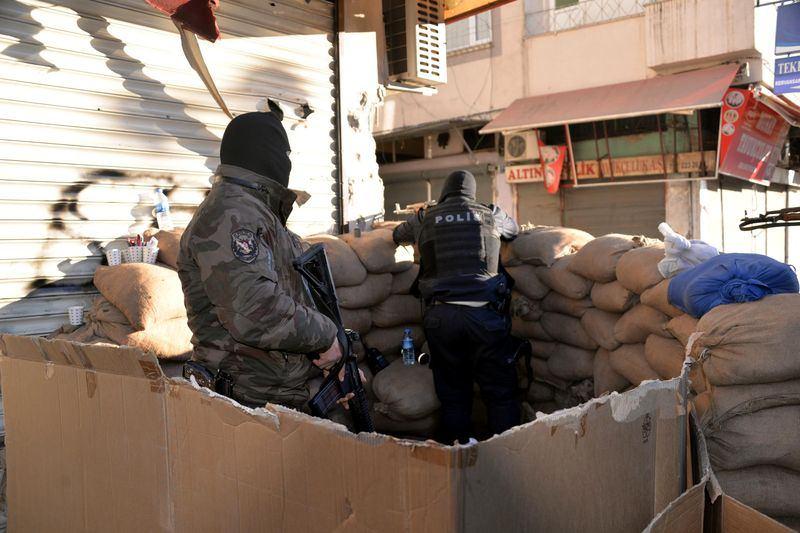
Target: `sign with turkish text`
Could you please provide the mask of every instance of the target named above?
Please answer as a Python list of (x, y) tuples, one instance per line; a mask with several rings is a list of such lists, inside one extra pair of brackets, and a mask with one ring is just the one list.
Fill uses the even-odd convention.
[(800, 51), (800, 3), (792, 3), (779, 6), (777, 10), (775, 53), (780, 54), (796, 52)]
[(724, 96), (720, 122), (720, 141), (719, 146), (720, 158), (719, 171), (724, 174), (758, 183), (768, 183), (772, 176), (782, 148), (789, 130), (789, 124), (776, 112), (757, 100), (750, 90), (730, 88)]
[(510, 183), (543, 182), (548, 191), (552, 193), (557, 192), (562, 175), (566, 153), (566, 146), (540, 146), (541, 162), (537, 163), (509, 166), (506, 167), (506, 180)]
[[(653, 155), (613, 158), (611, 163), (606, 159), (601, 161), (593, 160), (584, 160), (576, 161), (577, 180), (605, 178), (612, 178), (612, 167), (614, 178), (657, 175), (681, 173), (696, 173), (704, 170), (708, 173), (713, 172), (716, 158), (716, 152), (712, 151), (701, 152), (688, 152), (676, 154)], [(509, 183), (540, 182), (544, 181), (541, 164), (526, 164), (506, 167), (506, 178)], [(569, 172), (563, 172), (562, 179), (570, 180)], [(563, 155), (559, 164), (563, 167), (565, 157)], [(705, 165), (700, 164), (704, 160)]]
[(783, 94), (795, 92), (800, 92), (800, 56), (796, 56), (780, 59), (776, 59), (774, 73), (774, 90), (775, 94)]

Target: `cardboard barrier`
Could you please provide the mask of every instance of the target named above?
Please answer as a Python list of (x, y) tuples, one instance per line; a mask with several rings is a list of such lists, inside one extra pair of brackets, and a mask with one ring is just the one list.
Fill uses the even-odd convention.
[(378, 434), (351, 435), (341, 426), (274, 405), (253, 411), (182, 380), (167, 380), (153, 356), (131, 348), (87, 345), (6, 335), (0, 337), (0, 363), (7, 429), (9, 528), (13, 531), (381, 531), (581, 531), (614, 532), (640, 531), (679, 494), (677, 380), (647, 383), (629, 393), (612, 395), (545, 417), (475, 445), (452, 447), (402, 440)]

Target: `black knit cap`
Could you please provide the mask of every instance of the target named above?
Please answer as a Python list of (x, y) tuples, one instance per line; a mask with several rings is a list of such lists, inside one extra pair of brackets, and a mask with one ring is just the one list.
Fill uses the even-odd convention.
[(287, 135), (279, 118), (272, 112), (250, 112), (235, 117), (228, 125), (223, 135), (220, 151), (221, 163), (241, 167), (269, 178), (287, 188), (292, 165), (289, 157), (290, 147)]

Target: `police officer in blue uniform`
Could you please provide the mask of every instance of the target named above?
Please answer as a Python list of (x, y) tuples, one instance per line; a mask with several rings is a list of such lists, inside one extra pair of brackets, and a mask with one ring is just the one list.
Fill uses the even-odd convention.
[(420, 272), (416, 285), (417, 292), (425, 301), (424, 327), (431, 354), (431, 363), (437, 395), (442, 405), (441, 441), (451, 443), (455, 440), (465, 444), (473, 435), (471, 417), (474, 381), (478, 383), (487, 411), (490, 432), (499, 433), (519, 423), (520, 411), (516, 398), (517, 376), (515, 360), (519, 343), (510, 334), (509, 298), (513, 281), (500, 264), (500, 241), (514, 239), (519, 231), (517, 223), (498, 207), (476, 202), (476, 179), (468, 171), (456, 171), (448, 176), (437, 204), (413, 215), (394, 230), (393, 238), (397, 244), (417, 243), (420, 253)]

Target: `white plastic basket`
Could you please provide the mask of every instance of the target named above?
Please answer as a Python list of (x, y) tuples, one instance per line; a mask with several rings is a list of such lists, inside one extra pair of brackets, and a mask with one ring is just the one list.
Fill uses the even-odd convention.
[(80, 305), (68, 307), (69, 323), (73, 326), (81, 326), (84, 322), (84, 306)]
[(155, 264), (157, 259), (158, 253), (158, 247), (144, 247), (143, 254), (143, 262), (149, 264)]
[(122, 263), (122, 253), (120, 249), (110, 249), (106, 253), (107, 262), (109, 266), (116, 266)]

